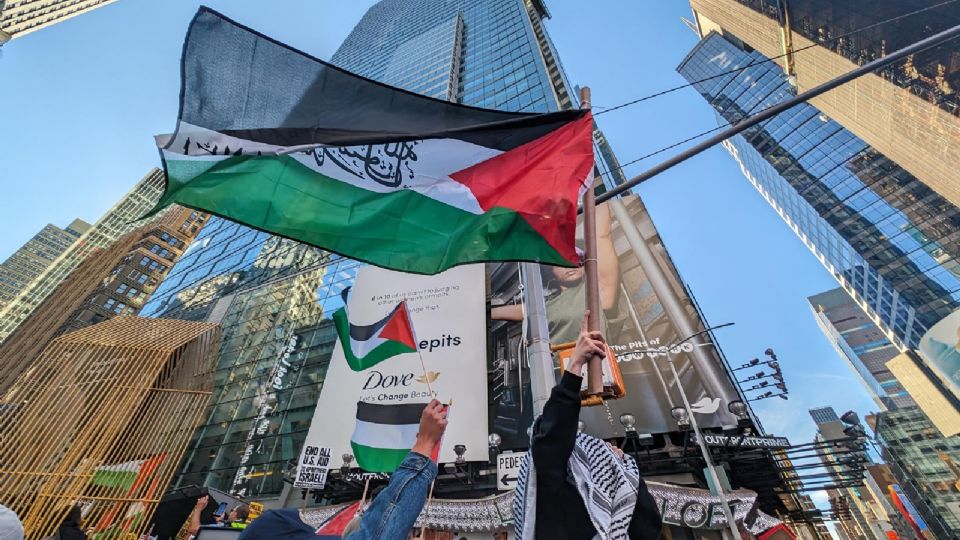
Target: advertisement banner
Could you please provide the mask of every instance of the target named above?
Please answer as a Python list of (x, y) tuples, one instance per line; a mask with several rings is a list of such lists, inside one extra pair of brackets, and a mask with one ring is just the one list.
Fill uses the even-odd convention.
[(954, 395), (960, 397), (960, 309), (941, 320), (927, 331), (921, 338), (919, 347), (921, 355), (928, 365)]
[[(351, 455), (352, 466), (390, 462), (391, 457), (407, 453), (397, 441), (406, 441), (415, 434), (422, 409), (432, 398), (451, 404), (448, 425), (439, 456), (440, 463), (455, 461), (454, 446), (465, 445), (467, 461), (485, 461), (489, 459), (487, 441), (487, 394), (484, 265), (467, 265), (431, 276), (400, 273), (369, 266), (360, 269), (348, 298), (347, 312), (351, 350), (345, 352), (341, 338), (336, 342), (304, 448), (329, 449), (330, 468), (340, 468), (345, 454)], [(408, 315), (415, 339), (413, 352), (404, 345), (404, 309)], [(300, 464), (311, 457), (301, 455)], [(375, 465), (369, 469), (380, 472)]]
[[(597, 208), (598, 260), (603, 333), (617, 358), (626, 389), (625, 398), (606, 402), (608, 407), (587, 407), (580, 413), (589, 434), (601, 437), (623, 436), (624, 431), (619, 421), (620, 414), (631, 413), (636, 421), (635, 428), (642, 433), (662, 433), (678, 430), (670, 410), (683, 404), (667, 360), (668, 353), (675, 362), (680, 381), (701, 426), (735, 425), (738, 421), (727, 409), (728, 403), (739, 398), (720, 357), (708, 334), (668, 348), (705, 328), (641, 200), (636, 196), (628, 196), (619, 201), (604, 203)], [(540, 266), (545, 297), (550, 341), (553, 345), (576, 341), (585, 307), (583, 269)], [(497, 361), (494, 365), (505, 366), (504, 379), (518, 386), (515, 390), (508, 386), (497, 404), (498, 416), (493, 428), (503, 439), (505, 448), (525, 445), (525, 431), (532, 417), (526, 413), (513, 424), (506, 420), (507, 411), (530, 411), (518, 405), (508, 408), (506, 398), (518, 400), (529, 393), (529, 373), (523, 369), (526, 365)], [(493, 322), (520, 320), (520, 305), (515, 301), (492, 308)], [(517, 349), (509, 340), (499, 354), (506, 356)]]

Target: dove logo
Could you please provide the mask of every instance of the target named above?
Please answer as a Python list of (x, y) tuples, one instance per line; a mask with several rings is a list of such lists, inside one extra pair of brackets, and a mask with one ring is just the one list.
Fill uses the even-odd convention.
[(691, 404), (690, 408), (692, 412), (702, 414), (714, 414), (719, 408), (721, 398), (713, 398), (706, 396), (695, 403)]

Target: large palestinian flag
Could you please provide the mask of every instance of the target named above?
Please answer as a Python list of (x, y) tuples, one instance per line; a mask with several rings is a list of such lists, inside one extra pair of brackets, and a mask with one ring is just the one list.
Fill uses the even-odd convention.
[[(351, 438), (351, 446), (359, 467), (369, 472), (394, 472), (415, 444), (421, 416), (427, 403), (381, 404), (358, 402), (355, 429)], [(440, 447), (439, 443), (434, 449), (432, 459), (437, 462)]]
[(593, 177), (592, 116), (582, 109), (545, 114), (525, 114), (473, 108), (418, 95), (351, 74), (248, 29), (207, 8), (201, 8), (192, 22), (183, 50), (180, 115), (174, 135), (158, 137), (167, 177), (166, 190), (156, 210), (175, 203), (213, 213), (277, 235), (287, 237), (383, 267), (408, 272), (432, 274), (463, 263), (500, 260), (530, 260), (568, 267), (579, 263), (574, 241), (578, 198)]
[(354, 325), (350, 323), (345, 307), (335, 312), (333, 318), (347, 363), (353, 371), (363, 371), (393, 356), (417, 351), (417, 346), (415, 336), (405, 301), (400, 303), (382, 319), (371, 325)]

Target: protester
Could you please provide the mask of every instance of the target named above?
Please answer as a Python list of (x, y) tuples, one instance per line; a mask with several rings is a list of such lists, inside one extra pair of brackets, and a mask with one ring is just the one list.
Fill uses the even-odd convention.
[(201, 527), (201, 516), (203, 511), (209, 503), (210, 497), (206, 495), (198, 499), (192, 512), (190, 518), (190, 524), (188, 528), (188, 539), (194, 538), (197, 534)]
[(242, 529), (246, 527), (250, 512), (249, 505), (242, 504), (235, 507), (228, 513), (227, 518), (223, 525), (227, 527)]
[(54, 537), (57, 540), (86, 540), (87, 536), (80, 527), (82, 519), (81, 507), (74, 505), (69, 511)]
[(601, 332), (587, 330), (587, 313), (583, 317), (572, 359), (559, 384), (554, 387), (541, 416), (533, 426), (531, 448), (522, 464), (514, 504), (516, 540), (552, 539), (588, 540), (594, 538), (605, 540), (631, 539), (635, 540), (656, 539), (661, 534), (662, 522), (655, 501), (649, 493), (633, 458), (614, 451), (603, 441), (578, 432), (578, 421), (583, 367), (592, 356), (606, 355), (606, 345)]
[(23, 540), (24, 536), (24, 531), (21, 522), (15, 513), (7, 507), (0, 505), (0, 540)]
[[(423, 411), (415, 444), (397, 470), (392, 473), (389, 483), (374, 499), (366, 511), (348, 524), (342, 533), (342, 538), (350, 540), (406, 540), (426, 501), (431, 484), (437, 474), (437, 464), (431, 460), (432, 451), (440, 441), (447, 424), (447, 408), (437, 400), (432, 400)], [(287, 540), (316, 540), (318, 532), (301, 521), (297, 509), (278, 509), (265, 512), (248, 526), (240, 536), (239, 540), (264, 540), (280, 538)]]

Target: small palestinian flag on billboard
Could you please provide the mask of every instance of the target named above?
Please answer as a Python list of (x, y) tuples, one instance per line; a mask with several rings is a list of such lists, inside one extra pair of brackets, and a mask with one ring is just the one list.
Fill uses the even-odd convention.
[(568, 267), (580, 264), (574, 241), (578, 201), (593, 179), (593, 119), (586, 109), (537, 114), (480, 109), (422, 96), (355, 75), (271, 39), (203, 7), (192, 21), (184, 46), (180, 111), (175, 134), (157, 137), (168, 184), (154, 212), (172, 204), (191, 207), (378, 266), (410, 273), (434, 274), (457, 265), (489, 261), (533, 261)]
[(350, 324), (345, 306), (335, 312), (333, 318), (340, 342), (349, 367), (354, 371), (363, 371), (391, 357), (405, 353), (416, 352), (417, 348), (416, 339), (405, 301), (399, 303), (388, 315), (374, 324), (363, 326)]
[[(421, 416), (427, 403), (377, 404), (358, 402), (355, 429), (351, 438), (351, 446), (359, 467), (369, 472), (394, 472), (415, 444)], [(430, 458), (437, 462), (441, 444), (437, 444)]]

